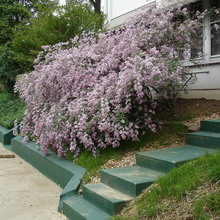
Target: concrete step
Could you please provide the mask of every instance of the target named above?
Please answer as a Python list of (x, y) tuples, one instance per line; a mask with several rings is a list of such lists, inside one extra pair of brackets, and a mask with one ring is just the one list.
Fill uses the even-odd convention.
[(63, 208), (64, 213), (69, 220), (108, 220), (111, 216), (101, 210), (84, 199), (79, 196), (75, 196), (70, 200), (68, 200), (64, 201)]
[(220, 133), (208, 132), (200, 131), (202, 132), (195, 132), (186, 134), (186, 143), (190, 145), (194, 145), (196, 146), (220, 150)]
[(220, 120), (203, 120), (205, 121), (201, 121), (201, 131), (212, 132), (216, 133), (220, 133)]
[(88, 201), (102, 210), (110, 215), (114, 215), (119, 213), (122, 210), (126, 203), (130, 202), (133, 198), (134, 197), (129, 196), (110, 187), (104, 184), (100, 183), (101, 184), (92, 184), (84, 185), (83, 188), (83, 197)]
[(130, 167), (126, 167), (110, 169), (101, 170), (100, 172), (101, 176), (101, 182), (113, 188), (133, 197), (135, 197), (138, 195), (145, 189), (149, 186), (161, 176), (165, 174), (163, 173), (137, 166), (132, 166)]
[(204, 156), (207, 154), (209, 154), (217, 152), (217, 150), (199, 147), (187, 145), (183, 146), (171, 148), (168, 148), (159, 150), (137, 153), (136, 157), (137, 165), (144, 167), (162, 172), (166, 172), (173, 168), (174, 168), (190, 160)]

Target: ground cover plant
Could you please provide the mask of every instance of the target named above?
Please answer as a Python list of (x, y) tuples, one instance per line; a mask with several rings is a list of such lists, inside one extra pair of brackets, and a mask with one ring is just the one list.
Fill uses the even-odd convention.
[(24, 111), (24, 105), (20, 100), (20, 99), (12, 94), (5, 91), (0, 91), (0, 125), (6, 128), (13, 128), (15, 119), (16, 120), (19, 121), (22, 119)]
[(71, 47), (65, 48), (69, 43), (61, 43), (51, 47), (44, 47), (45, 51), (36, 60), (35, 70), (26, 77), (23, 84), (17, 85), (16, 91), (20, 92), (20, 96), (27, 106), (21, 130), (25, 142), (30, 137), (34, 137), (40, 145), (44, 154), (48, 154), (48, 149), (51, 148), (57, 152), (58, 156), (66, 155), (71, 151), (76, 158), (80, 151), (84, 149), (91, 152), (95, 155), (102, 149), (109, 147), (118, 147), (121, 141), (126, 139), (137, 140), (139, 135), (147, 130), (156, 131), (156, 125), (151, 118), (155, 112), (156, 104), (152, 98), (152, 91), (164, 98), (174, 98), (185, 82), (186, 78), (185, 69), (181, 65), (181, 59), (184, 55), (183, 51), (189, 52), (190, 45), (194, 43), (192, 39), (196, 39), (201, 31), (201, 20), (204, 16), (199, 13), (192, 17), (189, 11), (185, 8), (178, 7), (166, 12), (148, 11), (135, 18), (128, 24), (115, 30), (100, 34), (96, 36), (86, 33), (83, 38), (73, 38)]
[(117, 216), (111, 219), (119, 220), (132, 219), (130, 220), (149, 219), (190, 219), (201, 220), (218, 219), (220, 214), (220, 202), (219, 198), (220, 186), (219, 182), (220, 180), (220, 153), (216, 153), (215, 155), (210, 155), (190, 162), (177, 169), (174, 169), (165, 176), (159, 179), (154, 185), (154, 186), (147, 190), (129, 206), (127, 208), (122, 216)]

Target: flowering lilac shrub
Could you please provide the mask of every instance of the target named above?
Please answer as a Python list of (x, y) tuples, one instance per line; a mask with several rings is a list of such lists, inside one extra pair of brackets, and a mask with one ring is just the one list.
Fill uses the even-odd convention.
[(49, 147), (54, 149), (60, 157), (71, 151), (76, 157), (82, 148), (90, 151), (95, 155), (99, 149), (103, 149), (109, 146), (118, 147), (122, 139), (128, 139), (137, 140), (140, 131), (148, 128), (155, 132), (156, 126), (151, 119), (157, 105), (152, 98), (152, 91), (163, 97), (173, 97), (185, 82), (186, 78), (181, 62), (182, 51), (189, 51), (190, 46), (193, 42), (193, 36), (197, 36), (201, 28), (202, 15), (198, 14), (191, 19), (187, 9), (176, 8), (169, 11), (159, 13), (155, 10), (147, 11), (120, 28), (104, 33), (100, 33), (98, 37), (86, 33), (82, 39), (76, 38), (72, 40), (70, 48), (66, 48), (67, 43), (61, 43), (52, 47), (46, 46), (36, 61), (35, 70), (26, 76), (22, 84), (17, 84), (16, 88), (26, 105), (26, 110), (21, 131), (26, 141), (29, 136), (35, 137), (46, 155)]

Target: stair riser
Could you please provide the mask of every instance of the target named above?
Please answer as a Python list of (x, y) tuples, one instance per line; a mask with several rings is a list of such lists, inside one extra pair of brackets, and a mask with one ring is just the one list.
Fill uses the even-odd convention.
[(64, 202), (63, 209), (64, 213), (67, 217), (70, 220), (109, 220), (110, 217), (111, 216), (99, 209), (98, 208), (79, 196), (80, 195), (75, 195), (65, 201)]
[(66, 217), (70, 220), (86, 220), (86, 218), (85, 218), (79, 213), (78, 213), (64, 202), (63, 208), (63, 212)]
[(92, 191), (91, 191), (85, 187), (83, 187), (83, 196), (87, 201), (91, 203), (105, 212), (110, 215), (114, 215), (119, 213), (124, 207), (126, 204), (126, 202), (125, 201), (117, 202), (114, 203), (101, 196), (97, 194)]
[(212, 121), (213, 122), (209, 121), (201, 121), (201, 131), (206, 131), (211, 132), (220, 133), (220, 122), (216, 122)]
[[(115, 176), (113, 176), (109, 174), (102, 171), (100, 172), (101, 176), (101, 182), (117, 190), (130, 196), (135, 197), (139, 195), (142, 191), (150, 186), (154, 181), (142, 183), (135, 184), (127, 181), (123, 179), (121, 179)], [(155, 180), (156, 182), (156, 179)]]
[(164, 161), (160, 160), (145, 156), (137, 154), (136, 157), (136, 161), (137, 165), (143, 167), (158, 171), (163, 172), (167, 172), (171, 169), (176, 167), (182, 164), (183, 163), (173, 163), (166, 161)]
[(216, 137), (199, 136), (191, 134), (187, 134), (186, 137), (186, 143), (192, 145), (202, 147), (213, 149), (220, 149), (220, 138)]

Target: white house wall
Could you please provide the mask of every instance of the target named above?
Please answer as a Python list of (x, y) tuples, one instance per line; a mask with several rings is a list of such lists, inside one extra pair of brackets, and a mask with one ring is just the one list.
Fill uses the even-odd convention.
[[(101, 2), (102, 6), (102, 10), (107, 16), (107, 22), (110, 23), (111, 28), (112, 27), (117, 26), (123, 23), (125, 19), (122, 19), (122, 17), (131, 15), (133, 11), (138, 9), (149, 4), (154, 3), (157, 8), (164, 8), (177, 4), (184, 4), (182, 3), (188, 4), (191, 2), (197, 1), (195, 0), (102, 0)], [(110, 21), (114, 21), (115, 26), (114, 24), (113, 26)]]
[(107, 22), (110, 23), (114, 20), (114, 25), (110, 24), (109, 28), (120, 25), (126, 20), (120, 17), (126, 17), (126, 14), (130, 14), (133, 11), (149, 3), (155, 2), (156, 0), (114, 0), (102, 0), (102, 10), (107, 16)]
[(129, 12), (135, 9), (143, 6), (146, 5), (147, 0), (140, 0), (136, 1), (132, 0), (125, 0), (127, 1), (121, 0), (111, 0), (112, 8), (112, 19), (117, 17), (121, 15)]
[(187, 4), (198, 1), (196, 0), (156, 0), (156, 7), (159, 8), (165, 8), (170, 7), (174, 5), (181, 4)]
[(196, 79), (195, 83), (191, 84), (189, 84), (189, 91), (187, 94), (181, 93), (181, 97), (186, 98), (198, 98), (215, 99), (219, 100), (220, 98), (220, 64), (209, 64), (211, 65), (207, 65), (199, 67), (195, 67), (191, 68), (192, 72), (196, 73)]
[[(117, 27), (124, 23), (136, 14), (141, 12), (145, 7), (144, 7), (145, 5), (133, 9), (133, 10), (123, 14), (119, 16), (115, 16), (118, 14), (119, 14), (119, 9), (118, 12), (114, 14), (113, 12), (109, 11), (110, 14), (107, 16), (108, 20), (107, 25), (106, 24), (107, 29), (109, 29)], [(154, 1), (149, 1), (147, 7), (155, 8), (156, 6), (156, 2)], [(125, 8), (123, 11), (127, 11)], [(119, 1), (123, 1), (125, 0), (121, 0)], [(135, 5), (138, 6), (138, 4)], [(146, 3), (146, 0), (145, 1)]]

